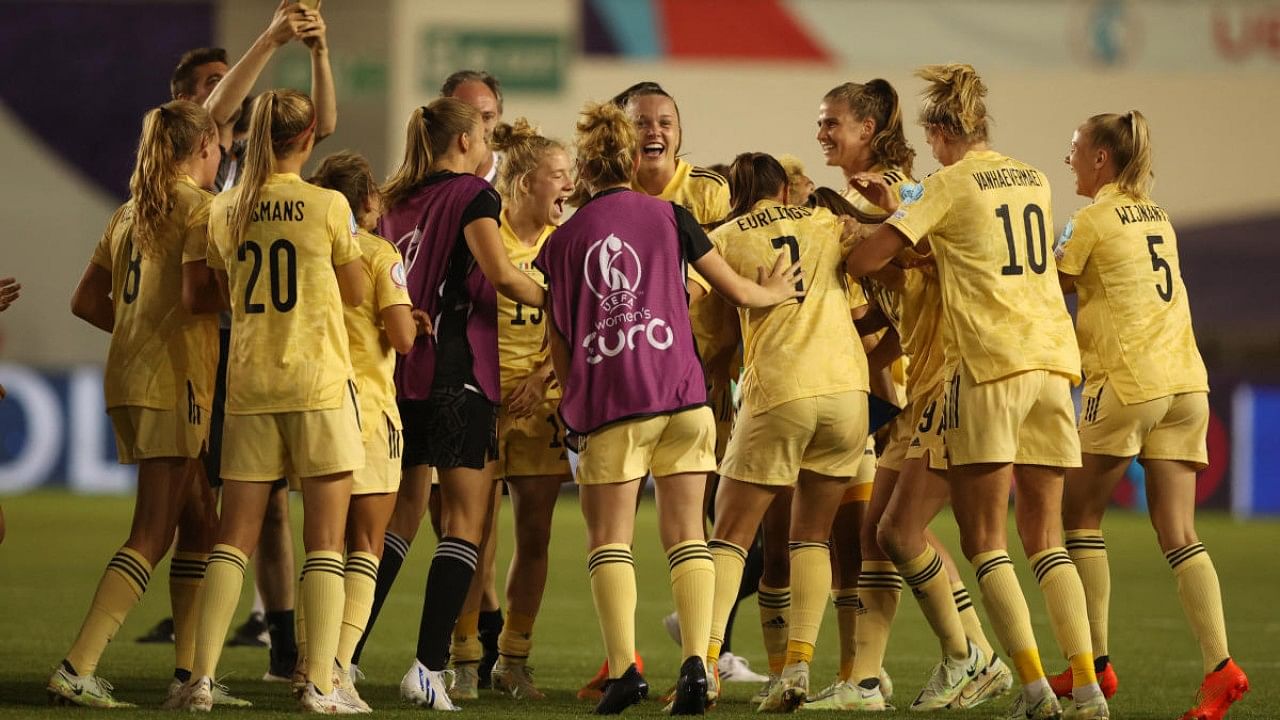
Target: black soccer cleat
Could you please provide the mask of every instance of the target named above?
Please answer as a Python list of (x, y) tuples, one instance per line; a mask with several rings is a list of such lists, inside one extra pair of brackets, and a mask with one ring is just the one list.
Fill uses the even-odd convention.
[(480, 626), (478, 630), (478, 639), (483, 648), (483, 653), (477, 668), (478, 678), (478, 688), (483, 689), (492, 689), (492, 670), (499, 658), (498, 640), (503, 628), (504, 623), (501, 611), (491, 613), (482, 613)]
[(165, 644), (170, 644), (174, 642), (174, 624), (172, 618), (165, 618), (144, 634), (136, 638), (135, 642), (146, 644), (156, 643)]
[(606, 715), (620, 714), (625, 709), (647, 698), (649, 687), (647, 682), (636, 668), (635, 664), (631, 664), (622, 677), (606, 680), (603, 686), (602, 696), (594, 711), (595, 714)]
[(262, 613), (252, 612), (246, 621), (234, 630), (226, 645), (233, 647), (269, 647), (269, 638), (268, 627)]
[(708, 701), (708, 682), (704, 663), (701, 657), (691, 656), (683, 662), (676, 686), (675, 695), (670, 711), (670, 715), (702, 715), (706, 712)]

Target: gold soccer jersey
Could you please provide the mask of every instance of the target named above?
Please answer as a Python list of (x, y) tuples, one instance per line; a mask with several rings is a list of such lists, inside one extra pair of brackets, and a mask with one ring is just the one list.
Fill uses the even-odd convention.
[(1079, 301), (1077, 327), (1084, 372), (1091, 387), (1104, 382), (1126, 406), (1175, 394), (1208, 391), (1206, 371), (1194, 337), (1186, 290), (1181, 277), (1176, 236), (1162, 207), (1123, 194), (1114, 183), (1100, 189), (1092, 204), (1080, 210), (1068, 225), (1059, 248), (1058, 269), (1075, 277)]
[(849, 316), (848, 288), (845, 280), (841, 243), (842, 223), (826, 209), (780, 205), (768, 200), (759, 202), (749, 213), (724, 224), (710, 235), (716, 247), (734, 270), (746, 276), (760, 266), (771, 264), (779, 251), (787, 252), (792, 261), (802, 263), (807, 296), (767, 309), (739, 309), (745, 347), (744, 403), (759, 413), (795, 399), (868, 389), (868, 370), (865, 356)]
[(362, 424), (363, 435), (366, 440), (371, 439), (382, 422), (377, 417), (386, 413), (396, 427), (400, 425), (394, 386), (395, 351), (386, 335), (380, 312), (390, 306), (411, 304), (405, 285), (405, 272), (399, 252), (390, 242), (364, 230), (358, 230), (357, 238), (366, 279), (364, 303), (357, 307), (344, 307), (344, 316), (349, 340), (350, 356), (359, 398), (360, 417), (373, 420)]
[(182, 263), (204, 258), (207, 241), (207, 223), (212, 195), (199, 188), (189, 177), (183, 176), (172, 186), (173, 207), (159, 227), (153, 253), (144, 255), (133, 243), (132, 204), (126, 204), (117, 210), (92, 256), (93, 263), (111, 272), (115, 322), (104, 377), (106, 407), (111, 408), (127, 405), (171, 411), (191, 404), (208, 409), (211, 405), (218, 349), (216, 315), (192, 315), (185, 310), (182, 300)]
[[(498, 343), (502, 396), (504, 400), (527, 377), (546, 362), (550, 354), (545, 339), (545, 319), (543, 309), (524, 305), (498, 294)], [(541, 272), (533, 266), (533, 261), (556, 226), (545, 226), (533, 246), (525, 245), (511, 230), (504, 211), (500, 232), (507, 255), (512, 263), (545, 289), (546, 284)]]
[[(714, 225), (722, 221), (730, 212), (730, 193), (727, 180), (716, 172), (692, 165), (677, 158), (675, 174), (657, 198), (672, 202), (685, 208), (705, 227)], [(642, 187), (632, 186), (638, 192), (645, 192)]]
[(1049, 237), (1053, 227), (1049, 186), (1044, 174), (1029, 165), (992, 151), (971, 151), (960, 161), (901, 191), (902, 204), (886, 222), (901, 231), (913, 246), (928, 236), (938, 267), (943, 299), (943, 331), (947, 340), (948, 364), (962, 361), (978, 384), (1041, 368), (1079, 381), (1080, 360), (1072, 325), (1060, 289)]
[(236, 193), (225, 193), (215, 197), (210, 215), (209, 266), (227, 271), (232, 309), (232, 331), (228, 370), (226, 413), (231, 414), (263, 414), (339, 408), (352, 375), (341, 299), (334, 268), (360, 259), (361, 252), (355, 237), (356, 227), (348, 203), (340, 193), (310, 185), (295, 174), (273, 174), (264, 184), (241, 243), (233, 245), (229, 230), (229, 215)]

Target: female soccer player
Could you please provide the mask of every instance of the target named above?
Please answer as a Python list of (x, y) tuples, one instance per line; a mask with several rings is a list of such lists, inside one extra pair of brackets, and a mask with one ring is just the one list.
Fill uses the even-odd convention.
[(788, 205), (788, 179), (785, 169), (769, 154), (740, 154), (730, 168), (734, 205), (728, 221), (710, 235), (730, 267), (742, 273), (782, 249), (806, 268), (803, 300), (762, 311), (740, 310), (744, 347), (743, 406), (720, 469), (722, 480), (716, 496), (716, 523), (709, 543), (716, 570), (716, 588), (708, 663), (717, 660), (725, 623), (739, 584), (748, 546), (780, 487), (795, 485), (790, 528), (790, 578), (792, 599), (786, 662), (780, 679), (759, 706), (762, 711), (791, 710), (803, 703), (808, 691), (808, 670), (831, 583), (831, 567), (827, 544), (839, 502), (862, 460), (867, 440), (867, 361), (849, 316), (848, 290), (841, 271), (843, 223), (827, 210)]
[[(542, 699), (527, 662), (532, 648), (532, 633), (548, 575), (548, 550), (553, 514), (562, 483), (572, 480), (562, 428), (557, 412), (562, 391), (554, 377), (545, 339), (545, 314), (542, 308), (526, 306), (502, 296), (498, 298), (498, 342), (503, 404), (498, 416), (498, 476), (504, 479), (511, 495), (514, 513), (515, 541), (506, 583), (507, 618), (498, 640), (499, 657), (492, 674), (494, 687), (518, 699)], [(500, 234), (511, 263), (538, 281), (542, 276), (532, 263), (563, 216), (564, 205), (573, 192), (573, 167), (566, 148), (559, 142), (544, 137), (522, 117), (512, 125), (498, 125), (493, 134), (494, 147), (504, 158), (496, 183), (504, 202)]]
[[(1092, 116), (1075, 131), (1066, 160), (1076, 177), (1076, 193), (1094, 200), (1071, 220), (1058, 248), (1058, 268), (1065, 289), (1079, 294), (1077, 329), (1086, 377), (1079, 428), (1083, 467), (1068, 470), (1063, 510), (1067, 549), (1084, 583), (1096, 670), (1109, 697), (1118, 684), (1108, 656), (1107, 627), (1110, 581), (1106, 549), (1100, 528), (1109, 497), (1135, 456), (1145, 466), (1150, 515), (1162, 551), (1174, 571), (1180, 600), (1201, 649), (1205, 677), (1194, 708), (1183, 715), (1184, 720), (1220, 720), (1248, 688), (1248, 678), (1229, 656), (1218, 575), (1194, 527), (1196, 472), (1207, 466), (1206, 435), (1209, 415), (1207, 375), (1194, 338), (1186, 290), (1180, 274), (1176, 236), (1165, 211), (1150, 199), (1151, 151), (1147, 123), (1140, 111)], [(1070, 672), (1053, 678), (1056, 693), (1070, 695)]]
[(444, 677), (451, 634), (476, 568), (478, 546), (489, 518), (497, 453), (496, 418), (501, 396), (497, 333), (497, 291), (528, 308), (542, 308), (546, 294), (536, 282), (509, 262), (499, 231), (501, 198), (487, 182), (472, 173), (490, 156), (479, 111), (459, 100), (443, 97), (415, 110), (409, 121), (404, 161), (384, 189), (387, 209), (378, 226), (381, 234), (395, 242), (407, 264), (407, 284), (413, 305), (430, 316), (435, 335), (420, 338), (397, 367), (396, 384), (406, 443), (402, 463), (415, 496), (427, 497), (431, 466), (439, 469), (443, 531), (428, 573), (415, 661), (401, 681), (402, 698), (433, 709), (455, 709), (447, 695)]
[[(829, 699), (813, 703), (817, 708), (879, 710), (886, 706), (878, 677), (905, 576), (945, 654), (911, 708), (921, 710), (939, 709), (954, 703), (969, 708), (1009, 689), (1009, 671), (993, 652), (948, 552), (928, 530), (928, 524), (950, 497), (944, 476), (938, 473), (946, 466), (938, 429), (936, 403), (941, 394), (944, 353), (940, 335), (941, 294), (932, 260), (905, 249), (890, 266), (863, 282), (873, 302), (911, 360), (907, 368), (906, 389), (908, 405), (891, 426), (889, 442), (878, 463), (873, 492), (861, 533), (865, 576), (858, 583), (859, 602), (866, 611), (858, 620), (850, 684), (836, 686)], [(915, 153), (905, 141), (896, 91), (883, 79), (861, 84), (847, 83), (829, 91), (820, 108), (818, 139), (829, 161), (842, 168), (849, 185), (843, 194), (853, 205), (853, 214), (866, 223), (883, 222), (890, 215), (854, 190), (854, 178), (865, 172), (880, 172), (894, 194), (913, 186), (910, 177)], [(981, 655), (976, 678), (966, 672), (967, 663), (979, 661), (975, 648)]]
[(394, 372), (396, 356), (410, 351), (418, 333), (405, 284), (405, 271), (396, 246), (372, 233), (382, 210), (381, 198), (369, 164), (362, 156), (347, 151), (327, 156), (309, 182), (342, 193), (356, 214), (358, 228), (356, 236), (361, 252), (363, 303), (344, 311), (362, 425), (365, 465), (354, 472), (347, 524), (347, 554), (345, 570), (345, 605), (337, 652), (339, 687), (363, 708), (368, 708), (350, 682), (351, 655), (368, 622), (387, 525), (394, 507), (401, 474), (400, 460), (403, 450), (402, 424), (395, 400)]
[(1107, 703), (1096, 681), (1080, 579), (1061, 543), (1061, 500), (1064, 469), (1079, 465), (1078, 439), (1074, 431), (1070, 387), (1079, 377), (1079, 356), (1047, 239), (1052, 223), (1048, 181), (1039, 170), (989, 149), (984, 84), (969, 64), (925, 66), (916, 73), (928, 83), (919, 115), (934, 156), (944, 167), (921, 183), (893, 192), (883, 177), (867, 174), (854, 176), (854, 187), (891, 216), (853, 248), (846, 268), (859, 277), (881, 269), (907, 246), (918, 246), (928, 238), (940, 275), (947, 363), (942, 418), (949, 464), (948, 479), (964, 552), (976, 569), (988, 614), (1023, 684), (1012, 711), (1012, 717), (1057, 718), (1062, 712), (1043, 672), (1026, 604), (1005, 547), (1008, 497), (1015, 471), (1018, 479), (1017, 529), (1045, 596), (1053, 631), (1074, 672), (1074, 718), (1108, 717)]
[(364, 300), (363, 271), (351, 208), (342, 194), (306, 183), (297, 175), (314, 148), (317, 109), (307, 96), (289, 89), (265, 92), (254, 102), (244, 174), (236, 189), (215, 198), (210, 214), (208, 260), (229, 292), (232, 317), (222, 472), (225, 481), (217, 543), (211, 554), (201, 595), (196, 657), (191, 681), (183, 687), (179, 707), (209, 711), (216, 667), (241, 588), (246, 562), (256, 546), (273, 481), (289, 472), (301, 478), (304, 507), (303, 542), (306, 554), (300, 586), (305, 620), (307, 683), (300, 700), (305, 711), (323, 713), (350, 712), (351, 700), (334, 688), (333, 675), (345, 599), (343, 554), (352, 472), (366, 463), (342, 305), (359, 306)]
[(688, 262), (733, 303), (764, 308), (798, 295), (796, 265), (784, 271), (781, 255), (768, 276), (760, 269), (761, 285), (735, 274), (710, 244), (696, 220), (683, 208), (630, 190), (635, 174), (636, 127), (617, 106), (589, 103), (577, 125), (578, 184), (590, 199), (547, 241), (536, 263), (548, 281), (552, 359), (565, 392), (559, 411), (567, 429), (578, 438), (580, 499), (587, 524), (592, 593), (605, 642), (610, 676), (595, 712), (615, 714), (646, 696), (648, 686), (633, 664), (636, 590), (632, 550), (636, 494), (649, 471), (655, 476), (661, 539), (669, 561), (671, 583), (681, 629), (683, 662), (672, 709), (673, 714), (697, 714), (705, 711), (707, 687), (704, 657), (710, 627), (713, 566), (701, 522), (706, 473), (714, 469), (712, 412), (706, 406), (705, 381), (693, 342), (685, 283)]
[[(212, 184), (219, 158), (215, 126), (207, 111), (188, 101), (173, 101), (146, 113), (130, 189), (130, 200), (114, 213), (72, 298), (72, 313), (112, 335), (105, 371), (106, 404), (115, 432), (119, 462), (138, 465), (137, 497), (130, 536), (109, 562), (75, 642), (48, 682), (47, 690), (52, 700), (90, 707), (133, 707), (112, 697), (110, 684), (94, 674), (102, 653), (146, 589), (152, 569), (167, 553), (181, 514), (191, 495), (211, 493), (197, 476), (195, 465), (208, 437), (207, 421), (216, 365), (217, 319), (209, 313), (217, 308), (217, 293), (204, 260), (210, 194), (201, 189)], [(194, 576), (183, 586), (194, 592), (204, 571), (205, 548), (179, 545), (172, 562)], [(191, 671), (191, 646), (188, 616), (179, 618), (176, 666), (179, 672)]]

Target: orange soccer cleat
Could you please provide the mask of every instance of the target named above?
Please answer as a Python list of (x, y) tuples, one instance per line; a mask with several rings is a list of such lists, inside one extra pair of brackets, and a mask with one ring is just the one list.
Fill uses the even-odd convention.
[[(603, 693), (603, 685), (610, 678), (607, 658), (597, 672), (577, 693), (578, 700), (599, 701)], [(637, 650), (634, 657), (637, 673), (643, 673), (644, 665), (642, 659)]]
[[(1110, 661), (1106, 658), (1103, 669), (1097, 672), (1097, 678), (1104, 697), (1108, 700), (1114, 696), (1118, 689), (1118, 677)], [(1050, 685), (1057, 697), (1072, 697), (1073, 679), (1072, 671), (1068, 668), (1058, 675), (1049, 678)]]
[(1229, 658), (1222, 666), (1205, 676), (1197, 695), (1196, 706), (1181, 716), (1181, 720), (1222, 720), (1233, 703), (1241, 699), (1243, 695), (1249, 688), (1248, 678), (1240, 667)]

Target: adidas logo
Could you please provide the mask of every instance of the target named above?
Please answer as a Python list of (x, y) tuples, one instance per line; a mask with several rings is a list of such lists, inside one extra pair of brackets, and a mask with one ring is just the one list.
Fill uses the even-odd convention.
[(762, 624), (766, 627), (774, 629), (782, 629), (788, 626), (787, 619), (779, 615)]

